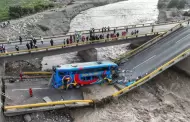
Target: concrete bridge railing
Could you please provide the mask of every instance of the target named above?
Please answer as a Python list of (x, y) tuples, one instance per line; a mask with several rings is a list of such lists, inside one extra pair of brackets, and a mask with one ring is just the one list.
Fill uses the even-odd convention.
[[(110, 27), (110, 31), (113, 31), (113, 29), (121, 30), (125, 30), (126, 28), (130, 29), (135, 28), (140, 28), (145, 27), (156, 26), (165, 25), (174, 24), (188, 22), (190, 21), (169, 21), (171, 22), (159, 23), (148, 23), (133, 25), (129, 25), (114, 27)], [(46, 36), (42, 38), (46, 39), (56, 38), (63, 37), (67, 37), (71, 35), (73, 35), (76, 33), (74, 32), (69, 32), (69, 34), (68, 32), (66, 36), (66, 33), (53, 34), (52, 36)], [(5, 44), (19, 42), (18, 37), (16, 40), (7, 42), (7, 39), (1, 40), (0, 39), (0, 44)], [(88, 34), (90, 30), (84, 30), (80, 31), (77, 31), (77, 32), (85, 34)], [(101, 28), (93, 30), (96, 32), (94, 33), (98, 33), (101, 32)], [(30, 37), (25, 36), (27, 35), (21, 35), (26, 38), (26, 39), (22, 41), (30, 41), (28, 40)], [(37, 40), (40, 40), (40, 37), (33, 37)], [(12, 40), (11, 38), (10, 40)]]
[(35, 53), (44, 51), (45, 52), (53, 50), (65, 48), (76, 47), (82, 45), (90, 45), (94, 43), (97, 44), (97, 43), (101, 43), (105, 42), (105, 43), (109, 42), (113, 42), (124, 39), (131, 39), (143, 37), (150, 36), (157, 34), (166, 33), (163, 31), (159, 32), (156, 32), (152, 33), (142, 34), (130, 36), (121, 36), (117, 38), (118, 37), (113, 38), (105, 39), (90, 41), (86, 42), (85, 40), (85, 42), (81, 42), (77, 43), (76, 42), (71, 44), (65, 45), (64, 44), (53, 46), (46, 47), (33, 49), (27, 50), (14, 51), (12, 52), (0, 53), (0, 57), (6, 57), (11, 56), (15, 55), (14, 56), (18, 55), (27, 54)]

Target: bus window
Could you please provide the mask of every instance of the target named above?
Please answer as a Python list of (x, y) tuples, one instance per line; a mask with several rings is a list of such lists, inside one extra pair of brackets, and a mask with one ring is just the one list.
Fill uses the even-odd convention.
[(59, 72), (59, 74), (58, 72), (59, 76), (64, 77), (62, 76), (68, 75), (68, 72)]
[(87, 76), (89, 77), (86, 77), (86, 79), (87, 81), (92, 79), (90, 78), (92, 77)]

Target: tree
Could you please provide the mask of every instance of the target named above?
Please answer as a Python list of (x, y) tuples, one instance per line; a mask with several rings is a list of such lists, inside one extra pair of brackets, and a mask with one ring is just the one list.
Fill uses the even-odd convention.
[(181, 9), (185, 7), (186, 1), (184, 0), (180, 0), (177, 7), (179, 9)]
[(178, 6), (179, 0), (171, 0), (168, 5), (168, 8), (173, 8)]

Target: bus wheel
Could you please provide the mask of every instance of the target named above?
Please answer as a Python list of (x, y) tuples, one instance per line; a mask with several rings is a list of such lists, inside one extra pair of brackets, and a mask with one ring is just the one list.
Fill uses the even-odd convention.
[(79, 84), (75, 84), (77, 85), (75, 86), (77, 89), (81, 87), (80, 86)]

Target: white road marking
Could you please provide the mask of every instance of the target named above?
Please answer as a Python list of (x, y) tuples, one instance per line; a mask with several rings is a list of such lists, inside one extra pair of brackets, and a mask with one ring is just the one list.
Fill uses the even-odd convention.
[(190, 34), (187, 35), (181, 39), (176, 42), (177, 43), (178, 43), (184, 39), (188, 37), (186, 36), (189, 36)]
[[(27, 89), (12, 89), (12, 91), (24, 91), (29, 90), (29, 88)], [(32, 90), (39, 90), (46, 89), (50, 89), (48, 88), (32, 88)]]
[(133, 68), (134, 69), (138, 67), (144, 63), (150, 60), (156, 56), (157, 55), (155, 55), (151, 57), (138, 65)]

